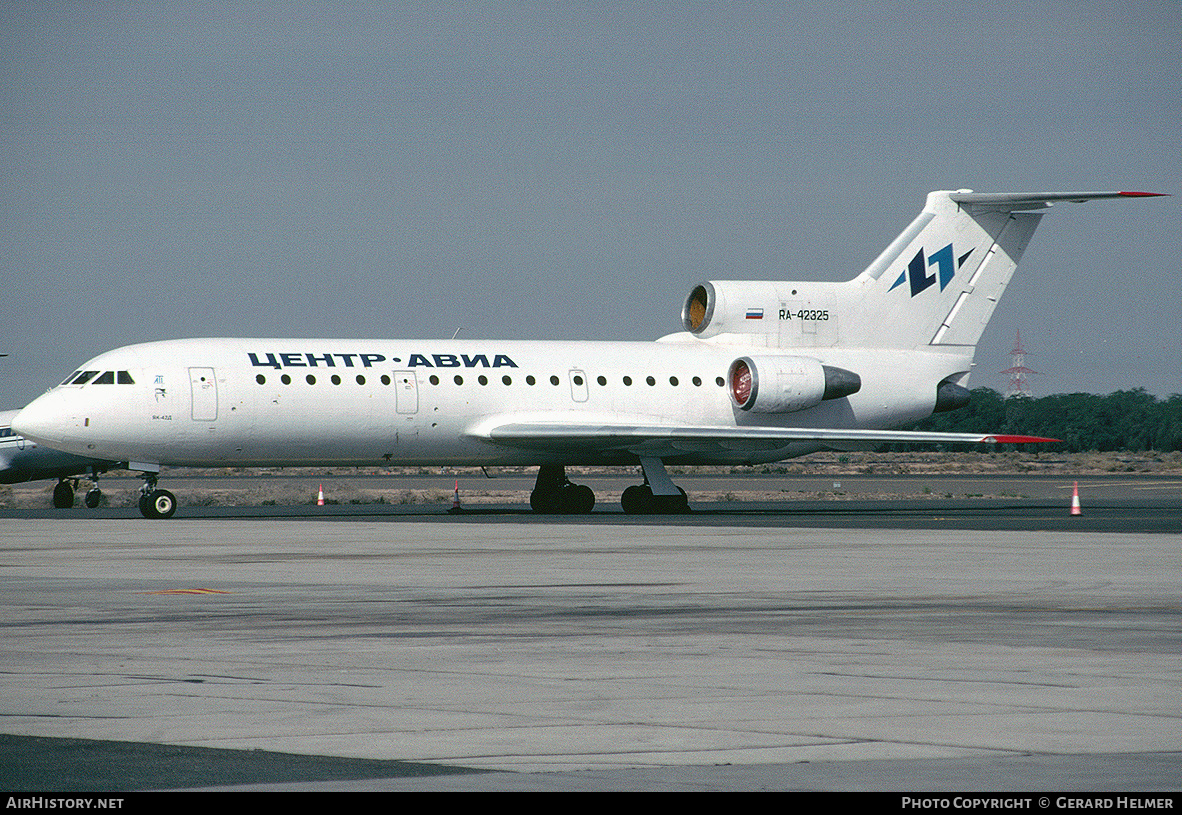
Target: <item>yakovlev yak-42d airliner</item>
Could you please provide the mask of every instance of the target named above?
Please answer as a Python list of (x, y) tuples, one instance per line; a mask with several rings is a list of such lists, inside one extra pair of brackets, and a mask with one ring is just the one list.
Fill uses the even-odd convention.
[(593, 342), (220, 338), (152, 342), (115, 349), (88, 362), (17, 415), (12, 429), (36, 442), (84, 457), (122, 462), (145, 475), (139, 507), (146, 517), (170, 517), (177, 499), (156, 483), (162, 466), (539, 465), (531, 506), (538, 512), (586, 513), (596, 500), (590, 488), (568, 482), (566, 465), (640, 465), (645, 483), (627, 488), (621, 502), (626, 513), (682, 511), (687, 499), (666, 473), (666, 464), (754, 464), (772, 462), (823, 449), (851, 449), (879, 442), (1051, 442), (1027, 436), (897, 431), (892, 429), (964, 405), (976, 344), (1046, 207), (1056, 203), (1155, 195), (1130, 192), (983, 194), (962, 190), (931, 192), (921, 213), (866, 270), (847, 282), (711, 281), (694, 286), (683, 305), (683, 331), (652, 342)]

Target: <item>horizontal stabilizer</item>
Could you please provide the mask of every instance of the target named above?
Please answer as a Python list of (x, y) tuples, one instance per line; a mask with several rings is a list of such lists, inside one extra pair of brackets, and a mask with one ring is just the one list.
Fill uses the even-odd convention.
[(965, 191), (949, 193), (949, 198), (956, 203), (962, 204), (994, 207), (1008, 211), (1046, 208), (1057, 202), (1080, 203), (1091, 200), (1127, 197), (1160, 197), (1167, 194), (1143, 192), (1120, 191), (1084, 192), (997, 193), (977, 193)]

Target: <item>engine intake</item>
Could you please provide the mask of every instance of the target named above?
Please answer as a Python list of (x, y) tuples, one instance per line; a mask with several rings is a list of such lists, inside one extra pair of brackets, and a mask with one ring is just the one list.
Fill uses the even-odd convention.
[(683, 325), (687, 330), (697, 334), (704, 330), (711, 321), (716, 300), (712, 284), (707, 282), (698, 285), (691, 292), (683, 309)]
[(761, 413), (786, 413), (807, 409), (824, 401), (848, 396), (860, 390), (861, 380), (859, 374), (837, 367), (824, 365), (814, 358), (795, 356), (741, 357), (732, 362), (728, 374), (728, 392), (734, 404), (741, 409)]

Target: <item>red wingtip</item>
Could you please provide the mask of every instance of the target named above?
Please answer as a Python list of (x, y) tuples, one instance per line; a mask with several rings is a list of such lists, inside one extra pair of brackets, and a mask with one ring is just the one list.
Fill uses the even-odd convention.
[(987, 443), (1057, 443), (1063, 441), (1058, 439), (1018, 435), (990, 435), (981, 440)]
[(1132, 197), (1169, 197), (1169, 194), (1147, 192), (1127, 191), (1123, 191), (1119, 193), (1121, 196)]

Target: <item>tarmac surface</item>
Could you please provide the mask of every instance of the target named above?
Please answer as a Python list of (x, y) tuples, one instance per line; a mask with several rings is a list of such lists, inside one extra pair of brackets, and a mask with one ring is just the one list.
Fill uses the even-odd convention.
[(314, 790), (946, 790), (1177, 791), (1182, 785), (1182, 500), (1165, 488), (1151, 502), (1132, 492), (1085, 501), (1083, 515), (1071, 517), (1060, 495), (1050, 499), (699, 503), (689, 515), (636, 517), (605, 507), (586, 517), (538, 518), (517, 505), (482, 505), (453, 516), (439, 506), (184, 507), (171, 521), (148, 521), (123, 508), (0, 511), (0, 715), (0, 788), (68, 791), (196, 788)]

